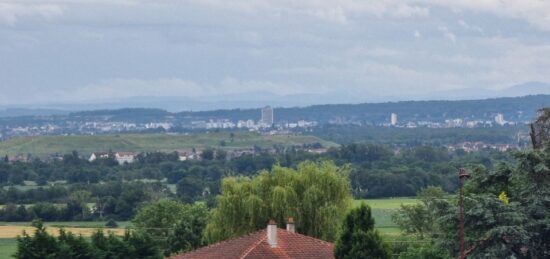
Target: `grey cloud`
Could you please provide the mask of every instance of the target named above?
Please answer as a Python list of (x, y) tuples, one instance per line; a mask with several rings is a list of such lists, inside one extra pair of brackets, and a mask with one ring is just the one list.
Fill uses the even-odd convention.
[(451, 8), (458, 11), (461, 10), (465, 10), (477, 12), (490, 13), (500, 16), (505, 16), (517, 19), (523, 19), (543, 30), (550, 31), (550, 1), (530, 0), (520, 0), (522, 1), (512, 0), (486, 1), (472, 0), (463, 0), (459, 1), (453, 0), (426, 0), (421, 2), (428, 4), (432, 4)]
[[(265, 92), (283, 95), (328, 93), (335, 91), (352, 93), (359, 99), (368, 97), (374, 93), (384, 96), (401, 94), (413, 96), (444, 90), (477, 87), (494, 89), (529, 81), (550, 82), (547, 71), (550, 67), (549, 35), (543, 22), (549, 14), (546, 4), (535, 3), (532, 7), (522, 1), (451, 1), (439, 0), (411, 1), (325, 1), (223, 0), (147, 1), (143, 0), (101, 1), (54, 0), (24, 1), (3, 1), (0, 5), (0, 87), (0, 104), (77, 100), (81, 101), (119, 96), (181, 96), (202, 97), (219, 94), (245, 94), (249, 92)], [(16, 12), (7, 11), (7, 4)]]
[(2, 2), (0, 5), (0, 25), (14, 26), (20, 18), (27, 18), (38, 17), (47, 20), (57, 16), (61, 16), (63, 14), (64, 8), (58, 5), (52, 4), (42, 4), (39, 2), (35, 3), (7, 2)]

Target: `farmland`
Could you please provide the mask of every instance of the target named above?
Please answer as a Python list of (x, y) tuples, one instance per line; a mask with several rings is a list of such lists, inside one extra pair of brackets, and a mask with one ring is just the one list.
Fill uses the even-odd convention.
[(293, 135), (263, 135), (258, 133), (240, 132), (231, 133), (225, 132), (185, 134), (136, 134), (102, 135), (58, 136), (23, 137), (11, 139), (0, 143), (0, 154), (14, 155), (19, 154), (32, 154), (36, 156), (45, 156), (55, 154), (65, 154), (74, 151), (87, 155), (97, 151), (131, 151), (138, 152), (157, 151), (170, 152), (185, 149), (198, 148), (220, 148), (225, 150), (252, 148), (256, 146), (262, 148), (270, 148), (275, 145), (290, 146), (319, 143), (325, 147), (330, 147), (338, 145), (313, 136)]
[(11, 256), (15, 253), (17, 249), (17, 245), (16, 240), (15, 238), (0, 238), (0, 259), (5, 259), (12, 258)]
[[(358, 205), (363, 201), (372, 207), (373, 216), (375, 219), (376, 227), (387, 240), (392, 240), (400, 236), (399, 228), (391, 221), (391, 214), (395, 212), (401, 204), (416, 204), (418, 200), (411, 198), (388, 198), (386, 199), (377, 199), (355, 200), (353, 205)], [(23, 230), (31, 234), (34, 229), (30, 226), (30, 222), (0, 222), (0, 259), (9, 258), (16, 250), (16, 244), (15, 237), (21, 234)], [(86, 237), (91, 235), (95, 230), (104, 226), (106, 222), (96, 221), (86, 221), (82, 222), (49, 222), (45, 223), (50, 233), (54, 234), (58, 233), (59, 227), (63, 227), (65, 230), (70, 231), (76, 234), (80, 234)], [(104, 229), (107, 231), (112, 231), (118, 235), (122, 235), (125, 227), (129, 226), (129, 222), (118, 222), (120, 228), (108, 229)]]
[[(27, 233), (33, 233), (34, 227), (30, 226), (16, 225), (9, 225), (5, 226), (0, 226), (0, 238), (11, 238), (15, 237), (19, 235), (24, 231)], [(98, 228), (71, 227), (63, 227), (66, 231), (71, 232), (77, 235), (87, 236), (91, 236)], [(47, 231), (53, 235), (57, 235), (61, 226), (53, 227), (55, 226), (48, 226)], [(118, 235), (123, 235), (125, 229), (121, 228), (116, 228), (112, 229), (106, 229), (107, 231), (111, 231)]]
[[(57, 235), (61, 227), (67, 231), (86, 237), (90, 236), (98, 229), (103, 229), (107, 232), (112, 232), (118, 235), (123, 235), (125, 230), (124, 227), (128, 226), (129, 222), (118, 222), (119, 226), (118, 228), (104, 228), (105, 222), (95, 221), (91, 222), (51, 222), (45, 223), (50, 234)], [(34, 228), (30, 226), (30, 222), (0, 222), (0, 259), (8, 259), (16, 252), (17, 248), (16, 237), (24, 232), (31, 234), (34, 232)]]
[(355, 200), (353, 205), (358, 206), (362, 202), (364, 202), (372, 208), (372, 213), (375, 220), (375, 226), (378, 231), (389, 240), (400, 235), (400, 231), (397, 225), (391, 221), (391, 215), (399, 208), (401, 204), (409, 205), (418, 203), (419, 201), (413, 198), (387, 198), (385, 199), (377, 199)]

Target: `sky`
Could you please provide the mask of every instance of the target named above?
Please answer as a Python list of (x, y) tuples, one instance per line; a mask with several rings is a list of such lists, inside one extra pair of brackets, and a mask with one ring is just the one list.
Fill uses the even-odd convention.
[(202, 98), (262, 94), (289, 95), (323, 94), (329, 103), (331, 96), (351, 97), (355, 100), (367, 100), (373, 96), (388, 98), (415, 98), (436, 93), (451, 93), (460, 89), (497, 90), (528, 82), (550, 83), (550, 0), (429, 0), (407, 1), (385, 0), (338, 1), (306, 0), (160, 0), (156, 1), (136, 0), (0, 0), (0, 105), (27, 105), (41, 103), (82, 102), (133, 97), (161, 96)]

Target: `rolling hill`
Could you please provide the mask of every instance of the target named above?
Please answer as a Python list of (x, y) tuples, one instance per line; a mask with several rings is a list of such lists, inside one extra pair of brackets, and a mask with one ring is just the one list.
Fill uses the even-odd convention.
[(55, 154), (62, 154), (69, 153), (75, 150), (82, 154), (90, 154), (96, 151), (132, 151), (136, 152), (157, 151), (169, 152), (183, 149), (198, 148), (198, 149), (207, 147), (228, 149), (251, 148), (257, 146), (264, 148), (272, 147), (273, 145), (292, 146), (297, 145), (319, 143), (325, 147), (330, 147), (338, 145), (313, 136), (289, 135), (263, 135), (256, 133), (251, 133), (235, 132), (233, 139), (229, 132), (220, 132), (218, 133), (180, 134), (131, 134), (109, 135), (52, 136), (26, 137), (14, 138), (4, 142), (0, 142), (0, 155), (31, 154), (35, 156), (45, 156)]

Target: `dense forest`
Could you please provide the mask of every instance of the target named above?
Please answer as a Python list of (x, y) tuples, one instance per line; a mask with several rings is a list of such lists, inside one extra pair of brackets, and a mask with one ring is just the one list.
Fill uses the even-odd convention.
[[(206, 245), (240, 236), (265, 228), (265, 218), (276, 219), (280, 228), (287, 216), (297, 218), (296, 232), (335, 243), (334, 253), (336, 258), (366, 258), (374, 254), (376, 258), (455, 258), (457, 254), (470, 258), (549, 258), (549, 246), (548, 199), (550, 147), (542, 150), (532, 150), (514, 153), (508, 162), (489, 169), (481, 164), (469, 167), (471, 179), (461, 181), (462, 189), (459, 196), (446, 192), (440, 187), (430, 186), (419, 190), (416, 203), (404, 204), (390, 216), (402, 232), (398, 240), (390, 241), (388, 236), (382, 236), (375, 226), (373, 211), (368, 204), (352, 205), (348, 177), (353, 169), (349, 166), (338, 166), (332, 161), (311, 162), (306, 160), (293, 168), (277, 166), (251, 177), (236, 176), (223, 178), (220, 192), (213, 206), (207, 207), (203, 202), (185, 203), (172, 199), (162, 199), (151, 202), (139, 208), (132, 220), (133, 226), (121, 237), (98, 230), (88, 239), (61, 230), (57, 237), (49, 233), (39, 219), (33, 222), (34, 234), (23, 233), (17, 240), (16, 258), (45, 258), (52, 255), (56, 258), (160, 258), (196, 249)], [(378, 147), (365, 147), (353, 146), (337, 151), (335, 156), (353, 161), (361, 157), (369, 157), (375, 160), (388, 155)], [(427, 148), (413, 151), (414, 159), (427, 161), (425, 155), (443, 160)], [(464, 206), (465, 225), (460, 223), (457, 214), (460, 206)], [(457, 233), (464, 233), (464, 242), (458, 242)], [(365, 151), (373, 155), (364, 156)], [(25, 210), (20, 205), (17, 210)], [(463, 226), (464, 231), (458, 229)]]
[(424, 145), (437, 146), (452, 145), (464, 142), (482, 142), (488, 144), (508, 144), (517, 145), (521, 147), (527, 147), (531, 144), (528, 136), (529, 128), (527, 125), (482, 127), (474, 128), (433, 128), (423, 127), (411, 128), (389, 127), (362, 126), (356, 125), (328, 125), (328, 124), (316, 128), (304, 134), (311, 134), (326, 140), (342, 144), (357, 143), (371, 143), (405, 147), (420, 146)]

